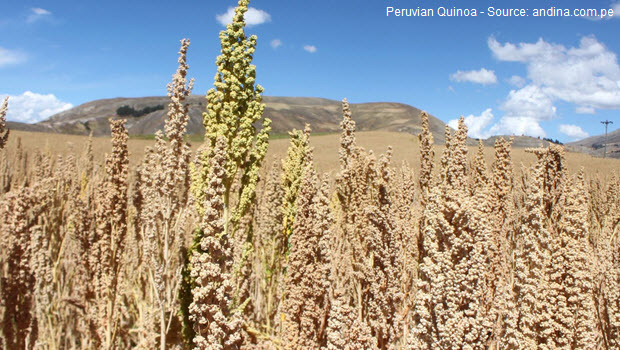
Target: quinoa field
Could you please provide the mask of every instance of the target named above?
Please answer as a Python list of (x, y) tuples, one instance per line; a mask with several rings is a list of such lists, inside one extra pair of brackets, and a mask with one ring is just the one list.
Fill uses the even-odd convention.
[(561, 145), (526, 149), (513, 148), (510, 139), (498, 139), (493, 147), (467, 146), (467, 127), (462, 117), (456, 130), (446, 128), (446, 145), (435, 145), (428, 123), (428, 115), (422, 111), (422, 133), (358, 132), (346, 98), (342, 102), (341, 134), (313, 135), (310, 127), (291, 131), (288, 138), (269, 138), (271, 120), (263, 117), (262, 88), (256, 81), (256, 67), (251, 64), (257, 39), (244, 33), (248, 0), (240, 0), (233, 21), (220, 35), (222, 49), (213, 88), (206, 94), (204, 142), (187, 142), (187, 99), (193, 88), (186, 61), (190, 42), (182, 39), (177, 69), (168, 87), (167, 123), (152, 140), (129, 138), (123, 119), (112, 117), (110, 137), (91, 137), (6, 130), (4, 117), (12, 102), (5, 99), (0, 109), (0, 349), (210, 349), (350, 349), (620, 349), (620, 161), (567, 152)]

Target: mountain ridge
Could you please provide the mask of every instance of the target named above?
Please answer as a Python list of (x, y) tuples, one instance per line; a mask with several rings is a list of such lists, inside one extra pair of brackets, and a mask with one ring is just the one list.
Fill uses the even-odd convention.
[[(167, 112), (168, 96), (151, 96), (135, 98), (111, 98), (91, 101), (54, 115), (46, 120), (33, 124), (33, 128), (52, 132), (87, 135), (92, 131), (95, 136), (105, 135), (109, 133), (108, 117), (116, 117), (116, 112), (119, 107), (128, 106), (136, 110), (164, 104), (164, 109), (155, 111), (140, 117), (124, 117), (127, 121), (127, 127), (130, 134), (152, 134), (163, 127)], [(272, 130), (276, 133), (284, 133), (294, 129), (302, 129), (308, 122), (314, 132), (339, 132), (342, 115), (340, 101), (323, 98), (309, 97), (294, 97), (264, 96), (263, 101), (266, 105), (264, 116), (272, 120)], [(421, 130), (420, 109), (406, 104), (394, 102), (371, 102), (367, 103), (351, 103), (351, 109), (358, 131), (392, 131), (418, 134)], [(191, 95), (187, 100), (189, 108), (188, 134), (203, 134), (202, 115), (206, 108), (206, 98), (201, 95)], [(430, 128), (438, 143), (443, 143), (445, 138), (444, 131), (446, 124), (434, 116), (430, 116)], [(20, 125), (21, 129), (29, 127)]]

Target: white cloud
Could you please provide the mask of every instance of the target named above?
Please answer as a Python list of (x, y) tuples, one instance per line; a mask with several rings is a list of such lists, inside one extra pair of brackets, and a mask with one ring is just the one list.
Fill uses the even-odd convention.
[(547, 42), (541, 38), (536, 43), (500, 43), (493, 37), (488, 38), (488, 45), (494, 57), (500, 61), (519, 62), (525, 64), (527, 71), (527, 80), (515, 75), (508, 81), (516, 86), (528, 82), (528, 84), (510, 92), (500, 108), (506, 112), (499, 122), (489, 129), (490, 133), (522, 134), (533, 136), (546, 136), (539, 122), (550, 120), (556, 117), (555, 102), (560, 101), (574, 104), (576, 114), (595, 114), (597, 109), (620, 109), (620, 68), (616, 55), (593, 37), (582, 37), (578, 46), (571, 47)]
[(484, 85), (497, 83), (497, 78), (493, 70), (488, 70), (484, 68), (478, 70), (464, 71), (458, 70), (455, 74), (450, 75), (450, 79), (457, 82), (469, 82), (476, 83)]
[(312, 45), (306, 45), (302, 48), (304, 48), (304, 50), (310, 53), (315, 53), (317, 50), (316, 46)]
[(489, 130), (490, 134), (518, 135), (539, 136), (544, 137), (546, 134), (539, 123), (546, 120), (550, 120), (556, 117), (556, 108), (553, 104), (553, 100), (548, 96), (544, 92), (540, 87), (531, 84), (517, 90), (511, 90), (505, 102), (501, 105), (501, 109), (505, 111), (504, 115), (497, 124), (493, 125)]
[(602, 18), (600, 16), (586, 16), (582, 18), (584, 18), (593, 21), (599, 21), (604, 19), (605, 20), (616, 19), (620, 18), (620, 1), (618, 1), (614, 3), (611, 3), (608, 9), (614, 10), (613, 11), (613, 15)]
[[(529, 85), (521, 89), (511, 91), (505, 102), (501, 105), (501, 109), (506, 113), (494, 124), (494, 116), (491, 108), (487, 109), (478, 116), (474, 115), (465, 116), (465, 123), (468, 127), (468, 136), (475, 138), (480, 138), (485, 139), (493, 135), (525, 135), (537, 137), (543, 137), (547, 136), (540, 124), (541, 121), (549, 120), (556, 117), (556, 109), (551, 100), (537, 86)], [(451, 121), (447, 124), (455, 129), (459, 123), (457, 119)]]
[(553, 100), (558, 100), (598, 109), (620, 109), (620, 69), (616, 55), (593, 37), (588, 36), (582, 38), (578, 47), (566, 47), (562, 45), (548, 43), (541, 38), (535, 44), (527, 43), (500, 43), (492, 37), (488, 40), (489, 47), (496, 58), (503, 61), (521, 62), (526, 65), (529, 77), (533, 84), (541, 89), (543, 93)]
[(590, 135), (586, 132), (580, 127), (576, 125), (561, 124), (559, 127), (559, 131), (564, 134), (574, 139), (574, 140), (578, 140), (583, 139), (589, 136)]
[(499, 122), (489, 129), (489, 133), (493, 135), (515, 135), (517, 136), (524, 135), (536, 137), (544, 137), (547, 135), (538, 122), (534, 119), (526, 117), (513, 116), (511, 117), (502, 117)]
[[(243, 15), (247, 26), (252, 26), (262, 24), (271, 21), (271, 15), (265, 11), (261, 10), (251, 7), (249, 7), (247, 12)], [(216, 20), (225, 27), (228, 24), (232, 23), (233, 18), (235, 13), (235, 7), (229, 7), (226, 13), (216, 15)]]
[(553, 45), (546, 42), (541, 38), (535, 44), (527, 43), (520, 43), (517, 45), (510, 43), (500, 44), (492, 35), (488, 40), (488, 45), (492, 52), (494, 57), (501, 61), (523, 62), (527, 62), (536, 58), (540, 59), (544, 56), (549, 56), (555, 53)]
[(271, 41), (270, 44), (273, 49), (275, 49), (281, 46), (282, 45), (282, 41), (279, 39), (275, 39)]
[(613, 10), (614, 14), (612, 18), (618, 19), (619, 17), (620, 19), (620, 1), (611, 4), (611, 9)]
[(26, 59), (26, 55), (19, 51), (6, 49), (0, 46), (0, 68), (9, 65), (23, 63)]
[(527, 80), (522, 77), (517, 75), (512, 75), (508, 80), (508, 81), (510, 84), (520, 88), (526, 85), (526, 81)]
[(42, 8), (31, 8), (31, 12), (27, 18), (27, 23), (32, 23), (45, 18), (49, 18), (52, 14), (53, 13), (49, 11)]
[[(9, 120), (28, 123), (34, 123), (46, 119), (55, 114), (69, 109), (74, 106), (70, 103), (64, 102), (58, 99), (55, 95), (51, 94), (44, 95), (29, 91), (25, 91), (23, 94), (14, 96), (9, 96), (8, 109), (6, 117)], [(4, 99), (7, 95), (0, 95), (0, 99)]]
[[(492, 135), (488, 132), (483, 131), (490, 125), (494, 118), (491, 108), (484, 110), (479, 116), (469, 115), (464, 118), (465, 123), (468, 128), (468, 136), (475, 138), (480, 138), (485, 139)], [(454, 119), (449, 121), (448, 125), (454, 129), (457, 129), (458, 125), (458, 119)]]
[(553, 100), (547, 95), (537, 85), (527, 85), (527, 86), (518, 90), (511, 90), (506, 100), (501, 107), (506, 113), (506, 117), (524, 117), (536, 120), (552, 120), (556, 115), (556, 108), (553, 104)]
[(575, 112), (579, 114), (596, 114), (596, 110), (593, 108), (589, 106), (579, 106), (575, 108)]

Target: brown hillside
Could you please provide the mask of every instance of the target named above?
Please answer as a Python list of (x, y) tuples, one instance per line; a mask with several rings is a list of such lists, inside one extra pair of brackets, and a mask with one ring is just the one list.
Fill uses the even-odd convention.
[[(567, 148), (575, 151), (582, 152), (601, 157), (603, 156), (605, 140), (605, 134), (594, 136), (578, 141), (567, 144)], [(607, 156), (613, 158), (620, 158), (620, 129), (615, 129), (617, 130), (608, 133), (607, 138)]]
[[(310, 123), (314, 132), (338, 132), (341, 118), (341, 101), (319, 98), (297, 97), (273, 97), (267, 96), (263, 98), (266, 105), (265, 116), (273, 120), (272, 126), (275, 133), (286, 133), (294, 128), (301, 129), (305, 123)], [(141, 98), (117, 98), (92, 101), (55, 115), (45, 121), (35, 124), (39, 130), (49, 130), (55, 132), (87, 135), (91, 131), (97, 136), (109, 134), (108, 118), (115, 115), (118, 108), (122, 106), (129, 106), (137, 110), (169, 103), (167, 97), (143, 97)], [(420, 110), (407, 104), (379, 102), (371, 103), (352, 104), (351, 108), (359, 131), (392, 131), (418, 134), (420, 130)], [(165, 109), (139, 117), (127, 117), (129, 134), (151, 134), (164, 127)], [(206, 107), (204, 96), (194, 95), (189, 98), (190, 105), (188, 134), (203, 134), (202, 115)], [(430, 116), (430, 126), (437, 143), (443, 143), (445, 124), (437, 118)], [(30, 130), (26, 127), (18, 129)]]

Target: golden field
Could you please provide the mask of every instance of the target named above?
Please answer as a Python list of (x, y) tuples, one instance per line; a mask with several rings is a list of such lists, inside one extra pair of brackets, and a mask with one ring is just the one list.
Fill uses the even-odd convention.
[[(560, 147), (513, 150), (508, 142), (498, 141), (493, 149), (467, 146), (467, 129), (462, 118), (457, 130), (448, 135), (449, 147), (435, 146), (424, 115), (421, 136), (387, 132), (356, 132), (347, 102), (343, 102), (343, 133), (312, 136), (308, 130), (292, 132), (290, 139), (270, 139), (251, 206), (234, 221), (235, 210), (242, 202), (235, 186), (252, 184), (247, 178), (239, 184), (231, 183), (230, 220), (225, 218), (225, 167), (228, 149), (222, 136), (210, 151), (209, 168), (195, 154), (200, 145), (183, 144), (182, 127), (169, 128), (169, 139), (130, 139), (121, 121), (111, 122), (112, 137), (94, 137), (17, 131), (10, 134), (9, 143), (1, 150), (0, 237), (2, 348), (7, 349), (154, 349), (350, 349), (428, 349), (469, 345), (480, 349), (519, 348), (522, 342), (550, 343), (552, 349), (581, 348), (591, 343), (602, 349), (618, 349), (620, 301), (616, 282), (620, 280), (619, 201), (620, 182), (616, 176), (620, 161), (566, 152)], [(448, 331), (450, 323), (463, 325), (458, 332)], [(226, 223), (232, 226), (230, 238), (223, 234)]]
[[(359, 145), (367, 150), (373, 150), (377, 156), (387, 150), (388, 146), (392, 146), (393, 150), (392, 164), (397, 165), (406, 160), (415, 171), (419, 171), (419, 142), (416, 136), (402, 133), (374, 131), (356, 133)], [(79, 155), (88, 142), (88, 137), (77, 135), (30, 132), (21, 131), (12, 131), (7, 146), (7, 152), (14, 152), (19, 138), (26, 152), (42, 151), (48, 150), (53, 154), (66, 155), (72, 152)], [(311, 136), (310, 144), (314, 149), (315, 162), (319, 172), (335, 172), (339, 169), (338, 154), (334, 151), (340, 146), (339, 133), (326, 135)], [(584, 153), (566, 152), (566, 164), (569, 171), (575, 173), (583, 166), (588, 174), (598, 174), (605, 176), (620, 171), (620, 159), (593, 157)], [(146, 147), (154, 146), (155, 141), (130, 137), (128, 144), (130, 164), (134, 167), (143, 158)], [(289, 139), (276, 139), (270, 141), (265, 163), (269, 166), (275, 159), (282, 159), (289, 144)], [(112, 147), (109, 137), (93, 137), (93, 153), (96, 161), (102, 162), (106, 153), (110, 153)], [(513, 148), (513, 161), (516, 166), (522, 165), (529, 166), (536, 160), (536, 156), (520, 148)], [(488, 164), (492, 163), (494, 150), (490, 147), (485, 147), (485, 158)], [(435, 157), (436, 163), (441, 159), (442, 146), (437, 146)], [(197, 142), (191, 142), (191, 150), (196, 151), (201, 144)], [(475, 153), (476, 147), (469, 146), (469, 152), (471, 159)]]

